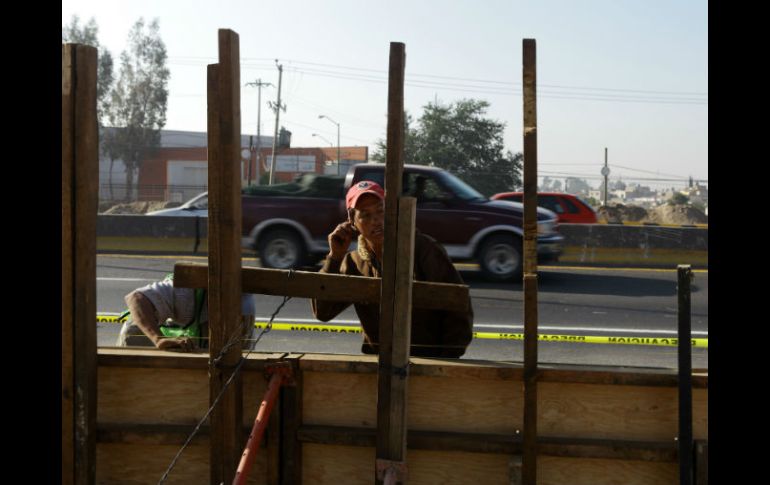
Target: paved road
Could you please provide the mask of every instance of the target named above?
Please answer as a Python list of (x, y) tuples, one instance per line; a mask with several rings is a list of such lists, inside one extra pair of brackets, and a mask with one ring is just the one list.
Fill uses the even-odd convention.
[[(628, 269), (576, 268), (551, 266), (541, 268), (539, 283), (539, 333), (550, 334), (654, 337), (676, 337), (677, 319), (676, 271)], [(176, 261), (206, 262), (204, 258), (184, 257), (118, 256), (99, 255), (97, 262), (97, 310), (101, 313), (118, 313), (124, 309), (122, 297), (132, 289), (163, 277), (172, 270)], [(676, 347), (664, 347), (553, 342), (540, 342), (539, 357), (540, 362), (676, 368)], [(475, 316), (475, 331), (523, 333), (523, 296), (521, 283), (495, 284), (484, 281), (473, 265), (458, 265), (470, 288)], [(259, 344), (261, 350), (278, 351), (360, 354), (361, 335), (352, 334), (324, 334), (297, 332), (273, 331), (266, 335)], [(520, 361), (524, 358), (522, 341), (475, 339), (464, 358)], [(692, 288), (692, 315), (693, 337), (708, 338), (708, 272), (696, 270)], [(292, 299), (281, 310), (275, 321), (321, 323), (314, 320), (307, 299)], [(281, 297), (259, 296), (257, 300), (257, 319), (267, 320), (281, 302)], [(99, 345), (112, 345), (118, 330), (117, 324), (99, 323)], [(693, 352), (693, 368), (708, 368), (708, 350), (695, 348)], [(332, 323), (355, 325), (358, 321), (351, 307)], [(243, 261), (245, 266), (258, 266), (258, 261), (249, 258)]]

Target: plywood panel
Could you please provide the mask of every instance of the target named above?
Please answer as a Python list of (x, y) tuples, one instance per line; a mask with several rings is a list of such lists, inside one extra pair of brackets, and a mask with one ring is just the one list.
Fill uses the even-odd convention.
[[(615, 385), (556, 383), (547, 382), (539, 384), (539, 436), (550, 436), (621, 439), (628, 440), (673, 440), (677, 433), (677, 388)], [(411, 376), (409, 393), (409, 429), (487, 433), (514, 433), (522, 424), (522, 395), (520, 382), (457, 378), (451, 379)], [(376, 376), (369, 374), (356, 374), (305, 372), (304, 399), (304, 424), (364, 427), (376, 427)], [(695, 389), (693, 394), (694, 412), (694, 437), (707, 440), (707, 389)]]
[(99, 422), (147, 424), (155, 423), (164, 424), (196, 424), (204, 415), (208, 408), (208, 378), (206, 370), (133, 368), (100, 367), (98, 377), (98, 401), (99, 405), (98, 418)]
[[(541, 383), (539, 387), (539, 435), (549, 436), (607, 438), (634, 440), (673, 440), (678, 432), (678, 417), (677, 388), (625, 386), (608, 386), (589, 384)], [(707, 438), (706, 390), (699, 389), (694, 391), (694, 401), (698, 410), (697, 419), (694, 423), (694, 436)]]
[[(193, 422), (197, 423), (204, 415), (208, 408), (208, 380), (206, 370), (99, 367), (99, 421), (113, 423), (152, 424), (180, 424)], [(266, 383), (262, 372), (246, 372), (243, 376), (244, 381), (243, 404), (244, 408), (243, 421), (244, 426), (251, 427), (266, 389)]]
[(577, 458), (561, 458), (539, 456), (537, 467), (538, 485), (676, 485), (678, 481), (678, 463)]
[[(97, 444), (97, 484), (124, 485), (144, 485), (150, 483), (157, 483), (166, 471), (181, 446), (169, 445), (147, 445), (101, 444)], [(208, 451), (208, 443), (204, 445), (192, 445), (187, 447), (169, 475), (165, 483), (169, 485), (208, 485), (209, 480)]]
[[(158, 482), (168, 468), (181, 445), (132, 445), (99, 443), (97, 447), (97, 484), (122, 485), (144, 485)], [(203, 445), (191, 445), (185, 449), (164, 483), (170, 485), (209, 485), (209, 470), (208, 443)], [(256, 457), (248, 483), (255, 485), (265, 485), (266, 466), (265, 455), (263, 452)]]
[[(458, 452), (439, 452), (415, 450), (409, 450), (408, 465), (408, 481), (409, 485), (482, 483), (486, 485), (506, 485), (510, 483), (508, 476), (509, 457), (505, 455)], [(369, 485), (372, 481), (375, 457), (375, 447), (361, 447), (303, 444), (303, 483), (324, 484)]]
[[(538, 485), (675, 485), (678, 478), (677, 463), (602, 459), (539, 457), (537, 471)], [(440, 484), (444, 485), (476, 483), (510, 485), (511, 455), (410, 450), (408, 460), (409, 485)], [(360, 447), (308, 444), (303, 444), (303, 482), (318, 485), (333, 484), (362, 485), (371, 483), (376, 450), (372, 447)]]
[[(408, 425), (409, 429), (422, 429), (438, 431), (459, 431), (483, 433), (512, 433), (521, 426), (521, 383), (510, 382), (503, 384), (499, 381), (472, 379), (448, 379), (414, 376), (410, 378)], [(305, 424), (364, 427), (376, 427), (376, 376), (369, 374), (352, 374), (304, 372), (303, 412)]]

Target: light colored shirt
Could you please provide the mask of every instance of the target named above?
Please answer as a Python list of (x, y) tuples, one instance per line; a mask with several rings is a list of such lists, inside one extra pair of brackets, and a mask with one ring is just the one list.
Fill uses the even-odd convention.
[[(165, 280), (149, 284), (136, 290), (150, 300), (157, 312), (160, 324), (170, 320), (170, 324), (176, 326), (185, 326), (193, 321), (195, 308), (195, 289), (189, 288), (174, 288), (172, 280)], [(241, 302), (242, 308), (241, 315), (256, 315), (256, 300), (254, 294), (243, 294)], [(200, 322), (208, 322), (207, 300), (202, 307)]]

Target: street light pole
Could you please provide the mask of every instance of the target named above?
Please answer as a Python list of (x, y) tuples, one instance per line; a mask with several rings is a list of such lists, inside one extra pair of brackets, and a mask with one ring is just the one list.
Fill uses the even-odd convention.
[(604, 177), (604, 206), (607, 207), (608, 198), (607, 193), (608, 195), (608, 177), (610, 173), (610, 170), (608, 166), (607, 155), (607, 149), (605, 146), (605, 164), (601, 171), (601, 172)]
[(340, 124), (325, 115), (319, 115), (319, 119), (324, 118), (335, 124), (337, 127), (337, 175), (340, 175), (341, 152), (340, 143)]
[(330, 144), (331, 147), (335, 146), (334, 145), (333, 143), (324, 137), (319, 134), (314, 133), (310, 136), (321, 138), (324, 141)]

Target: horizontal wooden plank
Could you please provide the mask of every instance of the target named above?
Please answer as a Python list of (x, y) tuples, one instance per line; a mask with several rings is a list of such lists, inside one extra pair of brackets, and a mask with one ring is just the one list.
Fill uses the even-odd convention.
[[(318, 298), (334, 301), (349, 301), (359, 303), (379, 303), (381, 280), (377, 278), (260, 268), (244, 267), (241, 274), (243, 291), (256, 294), (275, 295), (309, 298)], [(414, 282), (412, 306), (419, 308), (465, 311), (469, 300), (468, 286), (446, 283)], [(208, 283), (207, 276), (208, 264), (176, 263), (174, 269), (174, 284), (181, 287), (206, 288)]]
[[(98, 367), (121, 367), (167, 369), (208, 369), (208, 360), (209, 356), (207, 351), (202, 351), (191, 353), (164, 351), (152, 348), (141, 349), (135, 348), (102, 347), (98, 349)], [(248, 362), (244, 364), (244, 370), (261, 370), (267, 362), (284, 357), (287, 353), (259, 352), (251, 352), (247, 358)]]
[[(539, 382), (564, 382), (594, 384), (664, 387), (677, 388), (678, 378), (675, 369), (660, 369), (554, 364), (539, 364)], [(422, 358), (412, 357), (410, 361), (410, 375), (441, 377), (488, 379), (506, 381), (523, 381), (523, 363), (462, 359), (454, 359)], [(326, 355), (305, 353), (300, 361), (300, 368), (307, 371), (353, 373), (377, 373), (378, 365), (376, 356)], [(693, 388), (708, 389), (708, 373), (693, 372)]]
[[(608, 440), (550, 437), (539, 436), (538, 441), (539, 454), (545, 456), (619, 459), (649, 461), (677, 462), (678, 457), (676, 442), (669, 441), (658, 442), (646, 441)], [(412, 430), (408, 431), (408, 449), (440, 451), (460, 451), (481, 453), (522, 454), (522, 440), (520, 436), (476, 433), (457, 433)], [(299, 441), (307, 443), (370, 447), (375, 446), (376, 428), (361, 428), (305, 425), (300, 428), (297, 435)]]
[[(181, 447), (196, 427), (192, 425), (164, 424), (136, 424), (114, 423), (99, 423), (97, 429), (97, 442), (102, 443), (115, 443), (137, 445), (176, 445)], [(211, 427), (207, 424), (203, 424), (191, 441), (190, 445), (208, 445), (208, 438)], [(253, 422), (242, 427), (244, 442), (248, 439)], [(264, 438), (261, 447), (265, 446)]]

